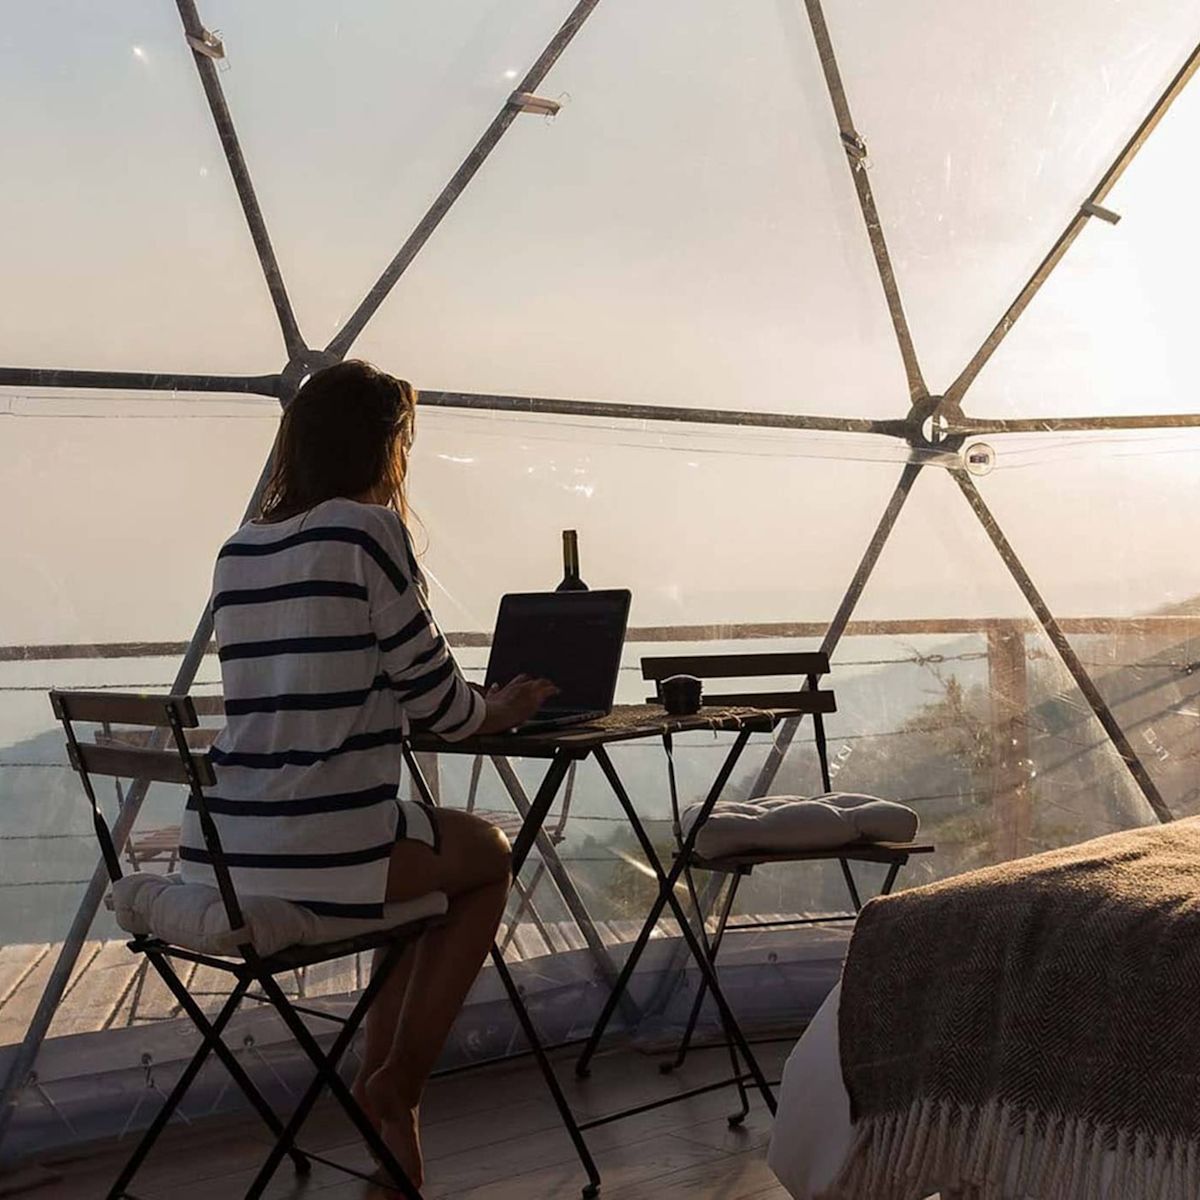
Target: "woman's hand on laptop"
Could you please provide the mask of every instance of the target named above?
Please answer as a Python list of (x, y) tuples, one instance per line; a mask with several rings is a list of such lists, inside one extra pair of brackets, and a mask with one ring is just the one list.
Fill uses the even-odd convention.
[(559, 689), (548, 680), (519, 675), (503, 687), (493, 686), (486, 695), (487, 714), (478, 732), (485, 734), (501, 732), (519, 727), (535, 715), (548, 700), (558, 693)]

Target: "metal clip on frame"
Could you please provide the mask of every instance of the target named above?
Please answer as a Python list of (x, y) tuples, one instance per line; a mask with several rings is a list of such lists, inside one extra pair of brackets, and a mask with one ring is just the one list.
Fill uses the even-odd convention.
[(1087, 216), (1096, 217), (1112, 225), (1118, 224), (1121, 219), (1121, 215), (1089, 200), (1082, 204), (1080, 211)]
[(853, 163), (855, 169), (865, 169), (871, 166), (866, 143), (855, 130), (842, 131), (840, 135), (844, 150)]
[(189, 45), (195, 52), (215, 61), (225, 60), (226, 52), (222, 38), (217, 33), (204, 29), (201, 36), (197, 36), (190, 33), (185, 33), (185, 37)]
[(510, 96), (508, 104), (522, 112), (551, 117), (556, 116), (562, 106), (560, 101), (538, 96), (532, 93), (516, 91)]

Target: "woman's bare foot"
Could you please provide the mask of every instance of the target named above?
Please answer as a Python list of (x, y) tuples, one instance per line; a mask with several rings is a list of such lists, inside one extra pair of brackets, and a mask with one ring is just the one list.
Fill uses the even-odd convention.
[[(368, 1094), (366, 1084), (368, 1076), (361, 1072), (356, 1078), (351, 1088), (352, 1095), (377, 1133), (381, 1133), (381, 1123), (380, 1118)], [(368, 1147), (372, 1157), (376, 1157), (373, 1150)]]
[(375, 1114), (383, 1141), (418, 1189), (423, 1185), (423, 1163), (420, 1146), (419, 1125), (419, 1104), (407, 1103), (406, 1088), (397, 1083), (397, 1072), (382, 1067), (367, 1080), (363, 1089), (369, 1111)]
[[(408, 1176), (410, 1182), (419, 1190), (424, 1184), (423, 1163), (419, 1133), (419, 1110), (413, 1109), (398, 1117), (385, 1119), (382, 1124), (382, 1137), (387, 1147)], [(387, 1171), (381, 1166), (379, 1175), (382, 1180), (387, 1181)]]

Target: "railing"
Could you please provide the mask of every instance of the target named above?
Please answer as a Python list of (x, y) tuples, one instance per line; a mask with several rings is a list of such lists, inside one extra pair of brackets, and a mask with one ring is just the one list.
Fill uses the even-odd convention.
[[(958, 825), (958, 844), (934, 831), (939, 873), (947, 873), (986, 861), (1015, 857), (1048, 844), (1040, 803), (1050, 807), (1090, 775), (1071, 766), (1098, 747), (1114, 749), (1064, 669), (1050, 670), (1057, 658), (1039, 623), (1031, 619), (965, 617), (851, 621), (833, 655), (834, 683), (840, 693), (866, 686), (885, 708), (894, 682), (881, 671), (900, 669), (886, 664), (911, 663), (942, 680), (953, 659), (974, 660), (980, 687), (972, 713), (985, 748), (969, 781), (972, 821)], [(1076, 617), (1059, 621), (1135, 749), (1179, 815), (1186, 814), (1196, 797), (1195, 726), (1200, 717), (1200, 648), (1200, 615), (1162, 615), (1142, 617)], [(142, 643), (0, 646), (0, 664), (13, 664), (0, 675), (0, 699), (7, 690), (38, 691), (27, 664), (78, 660), (167, 659), (183, 654), (183, 644)], [(823, 621), (642, 627), (629, 630), (631, 660), (641, 645), (674, 643), (816, 642), (827, 635)], [(939, 728), (916, 739), (900, 739), (890, 761), (908, 766), (910, 779), (923, 777), (922, 755), (954, 755), (953, 745)], [(32, 970), (42, 972), (57, 951), (65, 979), (75, 963), (62, 942), (53, 947), (33, 946)], [(902, 644), (903, 656), (854, 653), (866, 638)], [(1098, 831), (1094, 824), (1075, 823), (1051, 832), (1059, 837), (1080, 837)], [(458, 647), (486, 648), (487, 636), (473, 633), (449, 636)], [(851, 743), (860, 732), (842, 721), (834, 736), (835, 763), (839, 733)], [(54, 877), (54, 884), (73, 889), (87, 881)], [(805, 898), (789, 896), (781, 912), (791, 913)], [(965, 649), (944, 644), (966, 636), (977, 640)], [(1129, 780), (1117, 758), (1106, 765)], [(894, 729), (887, 733), (865, 732), (864, 739), (891, 737)], [(48, 1025), (48, 1016), (35, 1031), (39, 1042)], [(0, 770), (11, 755), (0, 749)], [(130, 677), (128, 666), (112, 677)], [(66, 683), (58, 666), (55, 683)], [(10, 825), (2, 835), (22, 833)], [(988, 845), (970, 847), (972, 837)]]
[[(1034, 768), (1031, 747), (1031, 689), (1029, 639), (1041, 635), (1042, 627), (1033, 619), (989, 617), (942, 617), (919, 619), (858, 620), (848, 623), (834, 658), (835, 682), (840, 660), (854, 659), (847, 651), (853, 640), (864, 638), (904, 639), (975, 636), (984, 641), (980, 656), (986, 659), (989, 697), (990, 786), (999, 858), (1017, 857), (1031, 846)], [(1059, 619), (1058, 625), (1069, 638), (1102, 637), (1111, 644), (1111, 653), (1088, 666), (1103, 692), (1116, 674), (1134, 667), (1155, 668), (1163, 681), (1190, 676), (1200, 665), (1193, 662), (1189, 642), (1200, 638), (1200, 614), (1162, 614), (1137, 617), (1088, 616)], [(827, 633), (825, 622), (802, 621), (634, 627), (627, 634), (630, 645), (672, 643), (819, 640)], [(1158, 730), (1153, 719), (1171, 714), (1171, 706), (1154, 710), (1154, 685), (1142, 689), (1117, 682), (1106, 699), (1116, 709), (1140, 758), (1160, 770), (1172, 756), (1171, 739)], [(0, 646), (0, 664), (93, 659), (168, 658), (183, 654), (187, 644), (171, 642), (126, 642), (77, 644)], [(453, 647), (485, 648), (491, 642), (487, 634), (468, 632), (447, 635)], [(1049, 644), (1034, 657), (1054, 658)], [(912, 661), (930, 663), (937, 658), (915, 654)]]

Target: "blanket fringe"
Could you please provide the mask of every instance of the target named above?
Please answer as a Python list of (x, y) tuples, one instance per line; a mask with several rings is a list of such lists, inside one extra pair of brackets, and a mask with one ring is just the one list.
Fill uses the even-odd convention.
[(943, 1100), (919, 1099), (906, 1110), (876, 1116), (857, 1123), (854, 1140), (839, 1178), (817, 1200), (921, 1200), (936, 1193), (951, 1200), (1197, 1200), (1200, 1177), (1200, 1146), (1196, 1141), (1113, 1128), (1084, 1118), (1047, 1115), (993, 1099), (980, 1108)]

